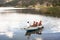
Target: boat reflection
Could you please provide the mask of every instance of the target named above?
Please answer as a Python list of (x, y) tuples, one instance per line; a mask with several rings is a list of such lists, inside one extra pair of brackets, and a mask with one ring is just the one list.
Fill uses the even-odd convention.
[(36, 34), (41, 35), (43, 30), (43, 26), (42, 28), (39, 28), (35, 30), (30, 31), (26, 31), (26, 34), (25, 35), (27, 38), (29, 40), (31, 35), (34, 34)]
[(26, 35), (37, 34), (41, 35), (44, 27), (40, 28), (39, 28), (35, 30), (29, 31), (27, 31), (25, 35), (28, 36)]

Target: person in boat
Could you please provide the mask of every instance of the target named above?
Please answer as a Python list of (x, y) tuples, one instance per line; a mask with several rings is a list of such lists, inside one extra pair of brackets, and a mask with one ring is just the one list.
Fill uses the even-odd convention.
[(34, 27), (41, 26), (42, 25), (42, 21), (36, 22), (34, 20), (33, 25), (30, 26)]
[(32, 25), (29, 26), (34, 27), (36, 27), (38, 23), (39, 22), (35, 22), (35, 20)]
[(29, 21), (27, 21), (27, 25), (29, 28), (30, 24)]
[(39, 21), (38, 26), (41, 26), (42, 25), (42, 21)]
[(34, 27), (37, 27), (38, 26), (38, 22), (36, 22)]
[(34, 27), (41, 26), (42, 25), (42, 21), (39, 21), (39, 23), (34, 21), (32, 26), (31, 24), (30, 26), (29, 22), (28, 20), (27, 24), (28, 23), (30, 27)]
[(26, 22), (28, 23), (28, 26), (32, 27), (36, 27), (37, 26), (35, 20), (32, 25), (28, 22), (30, 21)]

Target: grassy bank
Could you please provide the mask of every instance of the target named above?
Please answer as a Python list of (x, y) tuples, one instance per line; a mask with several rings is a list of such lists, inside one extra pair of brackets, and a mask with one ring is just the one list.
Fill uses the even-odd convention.
[(35, 10), (37, 9), (34, 10), (39, 13), (36, 14), (40, 14), (49, 16), (60, 17), (60, 7), (47, 7), (41, 6), (39, 10)]
[(44, 8), (40, 10), (41, 13), (45, 15), (57, 17), (60, 17), (60, 7), (46, 7), (48, 8)]

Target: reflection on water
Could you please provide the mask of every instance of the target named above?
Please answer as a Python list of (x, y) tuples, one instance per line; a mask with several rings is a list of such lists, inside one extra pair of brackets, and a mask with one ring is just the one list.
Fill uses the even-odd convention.
[[(28, 14), (22, 14), (14, 13), (10, 13), (10, 10), (8, 14), (8, 12), (3, 14), (0, 13), (0, 40), (60, 40), (60, 18), (57, 18), (45, 16), (40, 15)], [(20, 28), (26, 27), (27, 21), (30, 21), (28, 22), (33, 23), (33, 21), (40, 21), (40, 20), (44, 21), (42, 23), (44, 27), (43, 32), (42, 30), (42, 34), (41, 35), (40, 29), (34, 31), (30, 31), (30, 32)]]
[(31, 35), (34, 34), (36, 34), (41, 35), (42, 33), (42, 29), (35, 29), (37, 30), (30, 31), (26, 31), (26, 34), (25, 35), (27, 38), (29, 40)]
[(44, 28), (42, 27), (40, 28), (39, 28), (35, 30), (27, 30), (26, 34), (24, 35), (28, 36), (31, 36), (31, 34), (37, 34), (41, 35)]

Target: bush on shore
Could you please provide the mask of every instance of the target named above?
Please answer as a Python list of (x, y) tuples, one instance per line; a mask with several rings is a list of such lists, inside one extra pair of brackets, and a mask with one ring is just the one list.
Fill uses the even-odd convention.
[(39, 12), (44, 15), (48, 15), (51, 16), (60, 17), (60, 7), (44, 7), (40, 8)]

